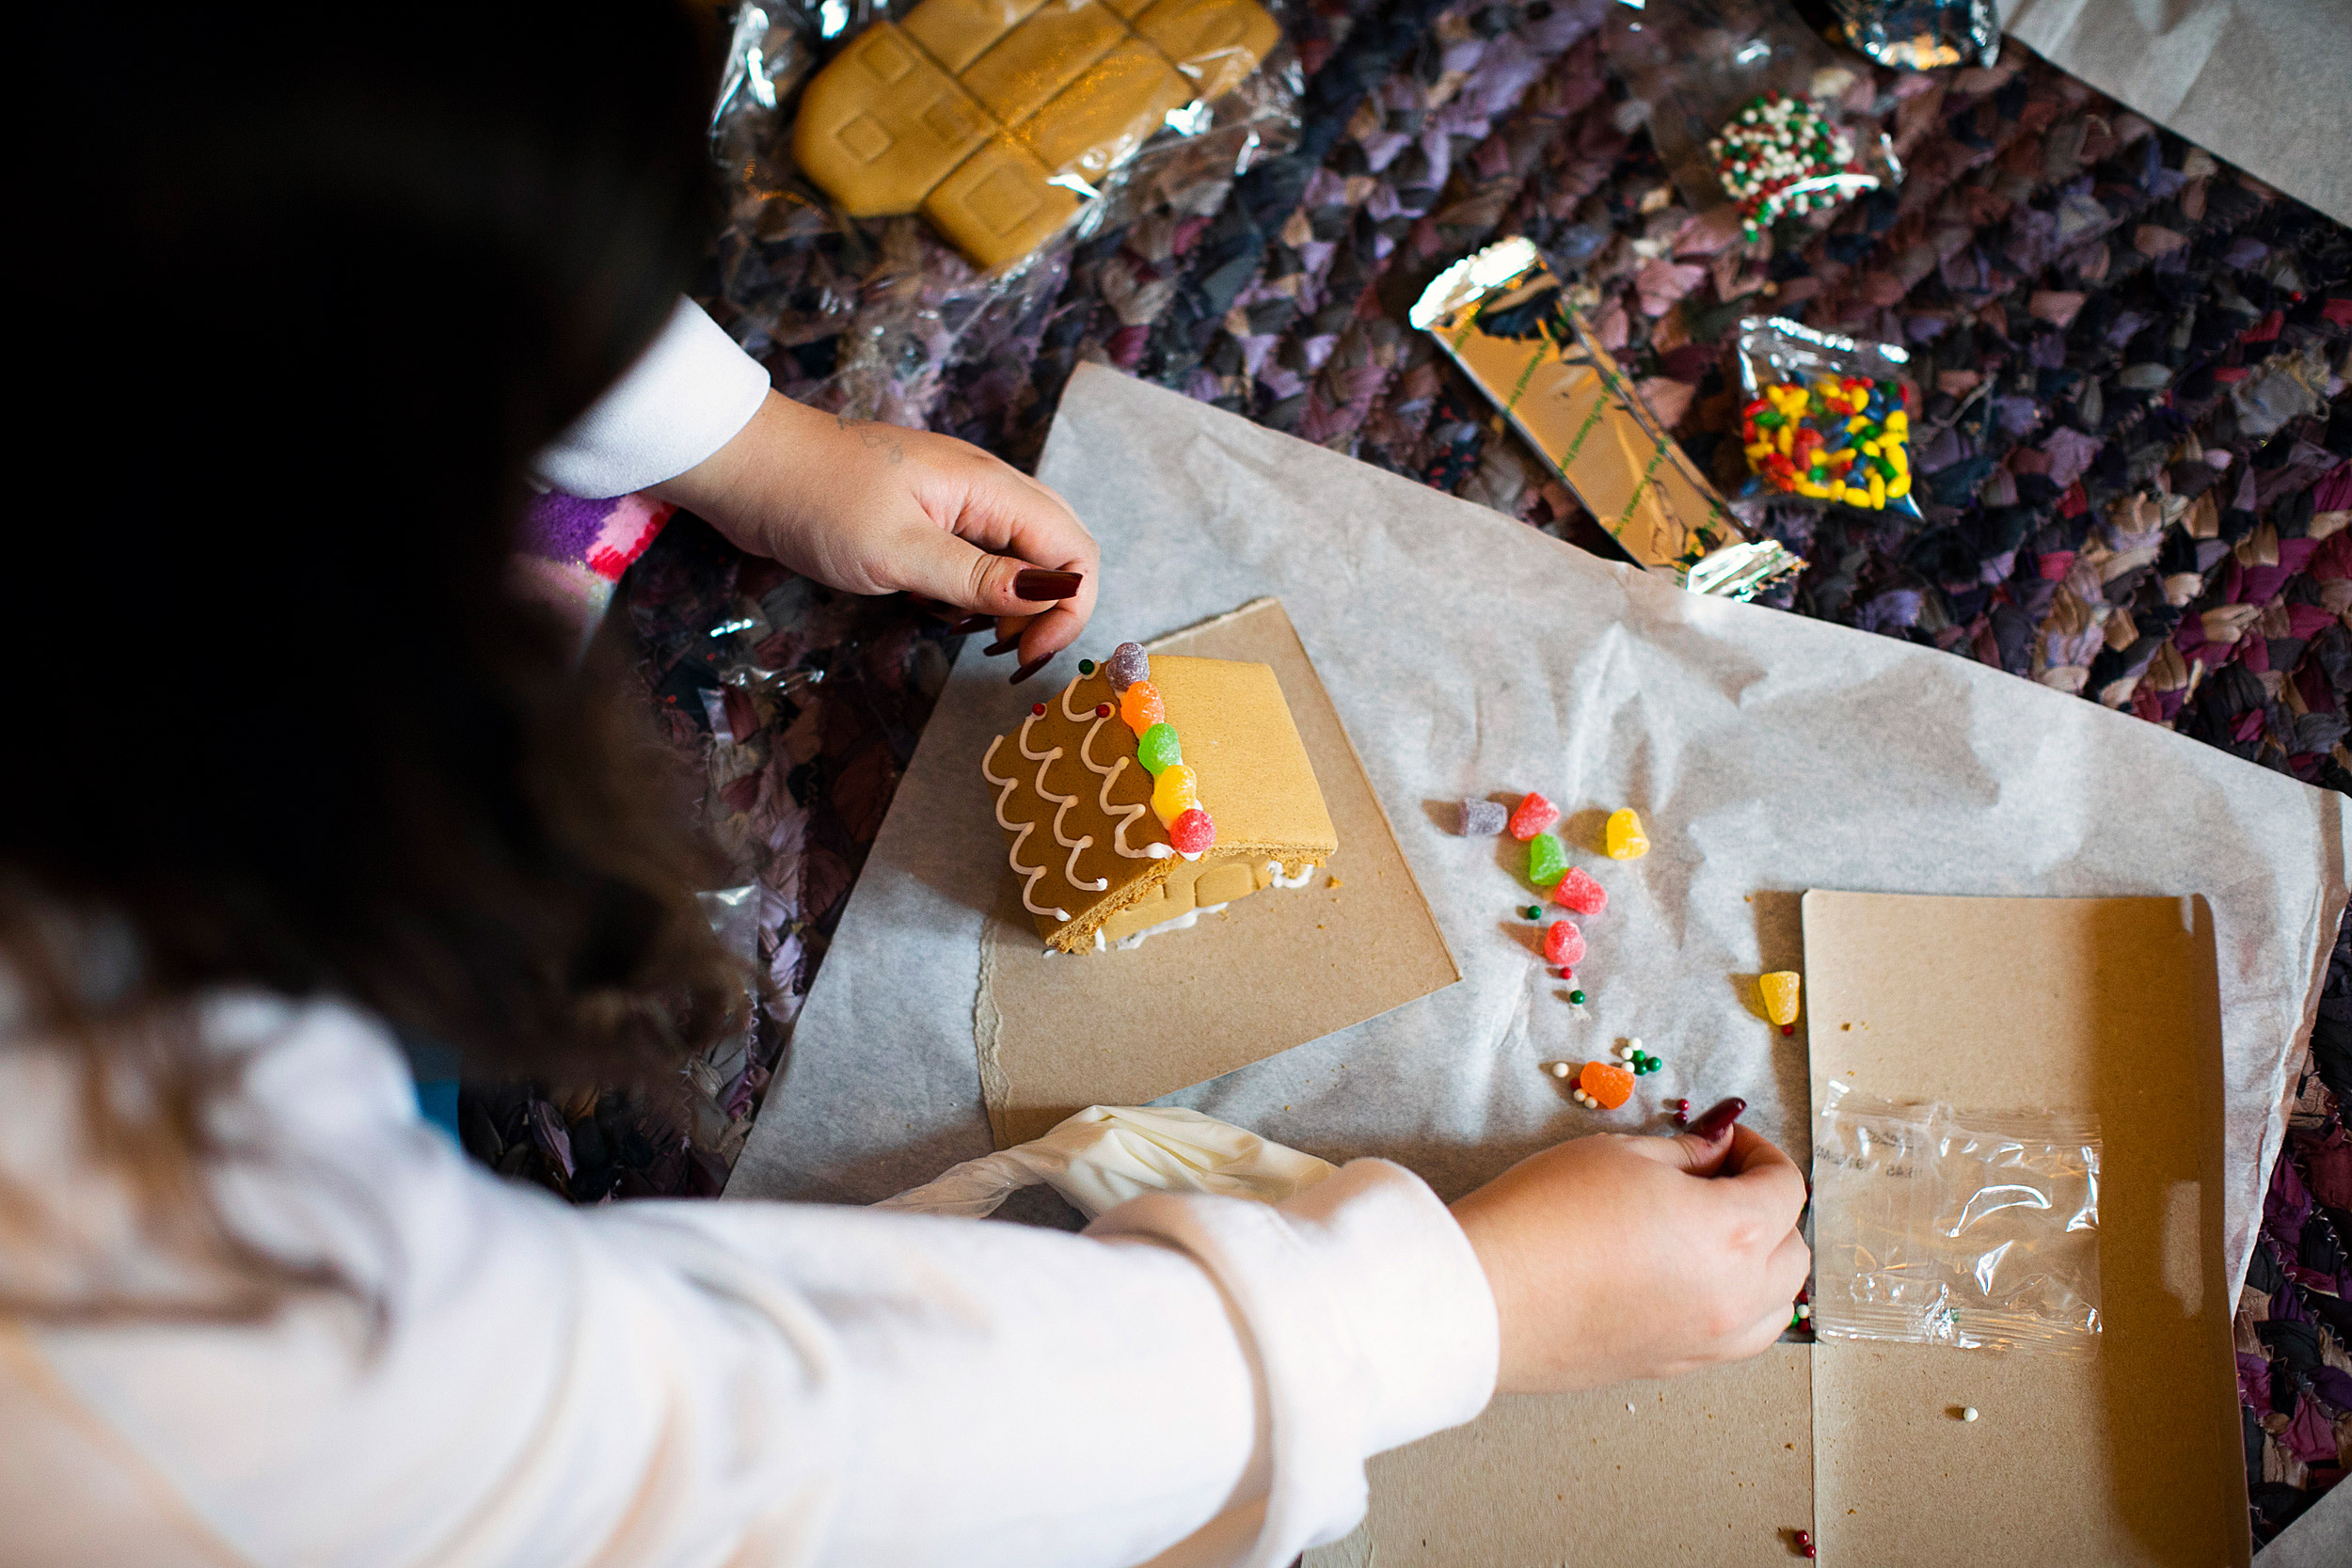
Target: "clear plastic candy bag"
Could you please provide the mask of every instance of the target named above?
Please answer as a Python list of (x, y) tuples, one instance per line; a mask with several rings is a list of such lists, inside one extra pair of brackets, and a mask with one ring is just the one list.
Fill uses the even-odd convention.
[(1740, 436), (1750, 479), (1734, 499), (1734, 511), (1744, 516), (1769, 499), (1841, 505), (1918, 518), (1921, 514), (1913, 493), (1909, 441), (1917, 395), (1903, 348), (1820, 332), (1784, 318), (1749, 318), (1740, 323), (1736, 342), (1741, 394)]
[(1610, 62), (1645, 117), (1661, 162), (1687, 204), (1699, 213), (1735, 202), (1761, 210), (1751, 182), (1725, 164), (1724, 141), (1740, 133), (1739, 117), (1760, 102), (1793, 101), (1820, 120), (1832, 139), (1844, 138), (1845, 151), (1779, 193), (1760, 229), (1780, 217), (1823, 225), (1839, 205), (1864, 192), (1899, 183), (1902, 171), (1889, 139), (1875, 125), (1844, 116), (1839, 102), (1861, 79), (1780, 0), (1649, 0), (1638, 8), (1620, 5), (1612, 16), (1606, 41)]
[(1959, 1112), (1943, 1105), (1899, 1104), (1867, 1099), (1832, 1083), (1817, 1123), (1815, 1139), (1813, 1327), (1822, 1337), (2077, 1354), (2092, 1349), (2101, 1329), (2098, 1242), (2099, 1132), (2094, 1119), (2049, 1115)]
[(1826, 0), (1836, 18), (1845, 41), (1873, 60), (1896, 69), (1924, 71), (1970, 61), (1988, 69), (1998, 60), (2001, 24), (1993, 0)]

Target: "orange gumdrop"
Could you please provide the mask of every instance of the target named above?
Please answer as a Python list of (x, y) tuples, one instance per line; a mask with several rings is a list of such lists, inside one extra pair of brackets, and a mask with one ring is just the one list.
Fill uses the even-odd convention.
[(1120, 697), (1120, 712), (1122, 721), (1138, 738), (1155, 723), (1163, 722), (1165, 719), (1164, 705), (1155, 687), (1149, 680), (1137, 680), (1129, 685)]
[(1634, 1090), (1634, 1075), (1628, 1069), (1606, 1062), (1587, 1061), (1579, 1076), (1578, 1085), (1602, 1108), (1613, 1110), (1624, 1105)]

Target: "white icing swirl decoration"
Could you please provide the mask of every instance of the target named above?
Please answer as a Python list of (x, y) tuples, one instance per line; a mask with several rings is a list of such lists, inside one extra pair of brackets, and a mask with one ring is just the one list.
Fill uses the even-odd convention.
[(1029, 912), (1066, 922), (1070, 917), (1067, 911), (1057, 907), (1047, 907), (1037, 904), (1032, 896), (1038, 880), (1045, 874), (1046, 866), (1041, 861), (1034, 869), (1022, 866), (1018, 859), (1018, 851), (1035, 827), (1034, 823), (1015, 823), (1006, 816), (1005, 804), (1018, 782), (1014, 776), (996, 776), (989, 767), (1004, 737), (1000, 735), (993, 740), (982, 765), (983, 777), (991, 784), (1001, 787), (995, 805), (995, 815), (1000, 827), (1009, 832), (1019, 829), (1008, 855), (1012, 868), (1026, 879), (1022, 894), (1023, 904)]

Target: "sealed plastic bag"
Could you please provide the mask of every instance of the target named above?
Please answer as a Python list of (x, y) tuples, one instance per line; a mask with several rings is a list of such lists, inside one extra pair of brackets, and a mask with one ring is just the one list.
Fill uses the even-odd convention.
[(2085, 1117), (1960, 1112), (1944, 1105), (1898, 1104), (1866, 1099), (1832, 1083), (1816, 1127), (1812, 1326), (1824, 1337), (2079, 1354), (2091, 1348), (2101, 1328), (2098, 1252), (2099, 1136), (2096, 1122)]
[(874, 1207), (983, 1218), (1021, 1187), (1047, 1183), (1090, 1219), (1145, 1192), (1206, 1193), (1279, 1203), (1322, 1181), (1336, 1166), (1188, 1109), (1094, 1106), (1071, 1117), (1040, 1139), (953, 1166), (933, 1180), (882, 1201)]
[(1910, 464), (1910, 422), (1918, 398), (1902, 348), (1816, 331), (1786, 318), (1749, 318), (1740, 323), (1736, 346), (1742, 395), (1740, 434), (1751, 478), (1735, 501), (1750, 507), (1759, 500), (1796, 499), (1919, 517)]
[[(1619, 7), (1606, 38), (1611, 65), (1644, 115), (1661, 164), (1688, 206), (1701, 213), (1731, 203), (1740, 206), (1756, 238), (1783, 216), (1819, 222), (1857, 194), (1899, 182), (1901, 169), (1887, 137), (1874, 124), (1844, 114), (1839, 102), (1859, 77), (1780, 0), (1650, 0), (1639, 9)], [(1754, 123), (1768, 114), (1776, 118), (1767, 126)]]
[(1999, 55), (2000, 25), (1994, 0), (1827, 0), (1836, 18), (1845, 41), (1874, 61), (1898, 69), (1922, 71), (1971, 61), (1990, 69)]
[(713, 149), (734, 198), (699, 298), (790, 397), (833, 412), (907, 424), (937, 401), (935, 382), (988, 375), (991, 343), (1027, 331), (1060, 293), (1076, 246), (1128, 221), (1139, 206), (1239, 172), (1295, 139), (1300, 78), (1296, 58), (1278, 31), (1285, 0), (825, 0), (821, 6), (748, 5), (739, 9), (713, 127)]

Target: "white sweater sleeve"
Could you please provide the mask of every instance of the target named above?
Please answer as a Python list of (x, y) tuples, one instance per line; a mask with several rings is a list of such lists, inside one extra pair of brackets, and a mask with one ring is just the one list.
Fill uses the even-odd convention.
[(584, 498), (599, 499), (628, 494), (673, 479), (714, 453), (748, 424), (771, 388), (769, 374), (691, 300), (682, 298), (660, 334), (626, 373), (536, 460), (537, 475), (548, 487)]
[[(751, 1564), (1267, 1565), (1344, 1531), (1362, 1512), (1365, 1457), (1475, 1415), (1490, 1395), (1497, 1356), (1494, 1305), (1468, 1243), (1434, 1194), (1399, 1166), (1361, 1160), (1279, 1211), (1235, 1199), (1153, 1196), (1122, 1206), (1080, 1237), (1003, 1224), (814, 1206), (632, 1202), (582, 1212), (483, 1174), (416, 1117), (404, 1068), (374, 1023), (344, 1008), (248, 1000), (214, 1007), (207, 1033), (259, 1047), (223, 1134), (265, 1154), (223, 1181), (224, 1204), (240, 1230), (282, 1249), (323, 1252), (376, 1304), (373, 1319), (345, 1294), (304, 1299), (266, 1323), (0, 1326), (0, 1512), (41, 1563), (302, 1562), (360, 1568)], [(30, 1053), (0, 1053), (0, 1148), (52, 1159), (17, 1133), (73, 1105), (66, 1077), (45, 1085)]]

